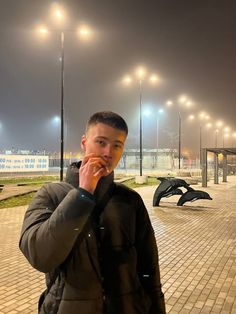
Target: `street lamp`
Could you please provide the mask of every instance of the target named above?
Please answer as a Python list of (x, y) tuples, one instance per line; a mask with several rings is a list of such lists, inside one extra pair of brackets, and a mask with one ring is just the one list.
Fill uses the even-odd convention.
[[(164, 110), (162, 108), (158, 108), (157, 106), (156, 111), (156, 146), (158, 150), (159, 144), (159, 132), (160, 116), (162, 116), (164, 114)], [(148, 109), (147, 109), (143, 111), (143, 116), (149, 117), (152, 113), (152, 111)]]
[[(182, 119), (180, 109), (179, 107), (178, 114), (178, 169), (181, 169), (181, 151), (182, 141), (181, 143), (182, 137)], [(188, 108), (192, 106), (192, 102), (186, 97), (188, 96), (183, 95), (181, 96), (180, 96), (178, 100), (179, 106), (182, 105), (183, 105)], [(167, 108), (168, 107), (172, 107), (174, 104), (175, 103), (171, 100), (168, 100), (166, 103)]]
[(160, 121), (160, 116), (164, 114), (164, 110), (161, 108), (157, 110), (156, 118), (157, 132), (157, 143), (156, 141), (157, 148), (158, 150), (159, 144), (159, 137)]
[[(143, 88), (143, 84), (147, 75), (146, 69), (142, 67), (138, 67), (136, 71), (136, 76), (135, 76), (137, 79), (139, 87), (139, 141), (139, 168), (140, 176), (142, 176), (142, 171), (143, 165), (142, 167), (143, 161), (143, 150), (142, 131), (142, 108)], [(149, 82), (151, 83), (155, 83), (160, 80), (159, 79), (155, 74), (151, 74), (153, 75), (149, 76)], [(127, 75), (123, 80), (125, 84), (129, 84), (134, 80), (131, 76)]]
[[(236, 132), (233, 133), (233, 138), (235, 138), (236, 140)], [(232, 147), (234, 147), (234, 141), (232, 141)]]
[(223, 149), (225, 146), (225, 139), (229, 137), (229, 133), (227, 133), (231, 130), (230, 129), (229, 127), (225, 127), (223, 131), (222, 138)]
[(216, 124), (215, 135), (215, 146), (217, 149), (218, 145), (218, 135), (222, 126), (223, 126), (223, 122), (222, 121), (218, 121)]
[[(202, 166), (202, 158), (201, 154), (202, 146), (202, 136), (203, 126), (206, 126), (204, 127), (209, 128), (213, 125), (210, 123), (209, 122), (203, 125), (202, 122), (203, 120), (207, 120), (206, 121), (210, 119), (210, 116), (204, 112), (202, 112), (198, 114), (199, 120), (200, 118), (199, 133), (199, 155), (200, 169)], [(194, 115), (190, 115), (189, 118), (189, 120), (194, 120), (195, 118), (195, 116)], [(206, 143), (206, 138), (205, 141)]]
[(202, 147), (202, 120), (208, 120), (210, 119), (209, 115), (204, 112), (201, 112), (199, 115), (200, 121), (199, 136), (199, 155), (200, 167), (201, 170), (202, 166), (202, 153), (201, 155)]
[[(64, 103), (65, 73), (65, 69), (64, 62), (65, 56), (64, 51), (65, 33), (66, 32), (62, 29), (58, 31), (60, 35), (60, 49), (61, 53), (60, 60), (61, 64), (60, 79), (60, 121), (61, 125), (60, 130), (60, 181), (63, 181), (64, 156)], [(63, 8), (57, 6), (53, 9), (52, 13), (55, 18), (57, 22), (62, 23), (65, 19), (65, 13), (63, 9)], [(87, 27), (81, 27), (78, 31), (80, 36), (84, 38), (87, 38), (90, 34), (91, 33), (89, 28)], [(40, 27), (39, 31), (42, 35), (46, 35), (50, 32), (49, 31), (46, 27)]]

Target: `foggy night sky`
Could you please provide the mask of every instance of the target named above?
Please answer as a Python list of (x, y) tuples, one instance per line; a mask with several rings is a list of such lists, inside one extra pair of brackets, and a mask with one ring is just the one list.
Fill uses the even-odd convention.
[[(139, 142), (139, 95), (138, 84), (127, 87), (120, 83), (125, 74), (133, 74), (138, 65), (144, 65), (150, 73), (155, 72), (162, 79), (157, 87), (143, 86), (143, 108), (153, 108), (152, 115), (143, 119), (143, 148), (156, 148), (156, 109), (163, 107), (168, 99), (175, 100), (180, 94), (187, 94), (195, 104), (189, 111), (181, 109), (183, 134), (182, 135), (183, 146), (198, 151), (200, 121), (191, 123), (186, 118), (191, 113), (198, 113), (203, 110), (211, 116), (214, 123), (220, 119), (236, 133), (236, 100), (236, 0), (155, 0), (147, 1), (121, 0), (117, 1), (105, 0), (69, 0), (60, 2), (65, 8), (70, 19), (69, 28), (75, 30), (78, 24), (85, 22), (95, 30), (93, 38), (85, 43), (72, 31), (66, 31), (65, 38), (65, 121), (67, 126), (65, 132), (65, 150), (78, 151), (86, 120), (93, 112), (101, 110), (113, 110), (124, 116), (128, 123), (130, 130), (127, 147), (138, 148)], [(52, 1), (37, 0), (1, 1), (0, 27), (0, 150), (11, 148), (60, 151), (60, 125), (53, 122), (53, 117), (60, 115), (60, 40), (59, 32), (53, 32), (46, 38), (42, 39), (34, 30), (37, 25), (44, 22), (50, 28), (55, 28), (49, 14)], [(178, 109), (165, 109), (165, 113), (160, 120), (159, 129), (159, 146), (163, 148), (173, 146), (177, 148), (176, 140), (178, 131)], [(214, 146), (214, 131), (203, 129), (203, 145)], [(236, 145), (236, 139), (229, 139), (227, 146)]]

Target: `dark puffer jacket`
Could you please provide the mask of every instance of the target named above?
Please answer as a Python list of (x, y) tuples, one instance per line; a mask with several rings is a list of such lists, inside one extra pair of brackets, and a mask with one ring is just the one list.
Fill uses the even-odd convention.
[[(40, 189), (27, 210), (24, 220), (20, 242), (20, 248), (32, 266), (42, 272), (46, 273), (46, 284), (50, 287), (50, 281), (55, 280), (45, 298), (40, 313), (77, 314), (152, 314), (165, 313), (164, 297), (161, 289), (157, 247), (147, 211), (139, 195), (125, 186), (113, 183), (113, 174), (100, 180), (94, 196), (82, 189), (73, 187), (70, 183), (61, 183), (47, 184)], [(101, 200), (113, 184), (112, 196), (98, 219), (94, 218), (95, 205)], [(68, 179), (74, 186), (78, 183), (74, 177), (77, 167), (71, 167)]]

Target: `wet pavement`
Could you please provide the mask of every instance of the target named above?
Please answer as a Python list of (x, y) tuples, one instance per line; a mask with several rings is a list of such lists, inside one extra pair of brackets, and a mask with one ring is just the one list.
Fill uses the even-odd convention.
[[(157, 240), (159, 252), (161, 275), (166, 302), (167, 313), (192, 313), (236, 313), (236, 177), (228, 177), (228, 182), (215, 185), (211, 181), (206, 189), (199, 186), (194, 186), (195, 189), (205, 190), (212, 196), (213, 200), (198, 200), (193, 203), (187, 203), (181, 207), (176, 206), (179, 196), (162, 199), (159, 207), (152, 207), (152, 199), (156, 186), (142, 187), (136, 189), (142, 196), (148, 209)], [(37, 303), (39, 295), (44, 288), (44, 275), (33, 269), (18, 249), (19, 234), (26, 206), (12, 208), (0, 209), (0, 219), (1, 223), (0, 234), (0, 313), (15, 314), (37, 313)]]

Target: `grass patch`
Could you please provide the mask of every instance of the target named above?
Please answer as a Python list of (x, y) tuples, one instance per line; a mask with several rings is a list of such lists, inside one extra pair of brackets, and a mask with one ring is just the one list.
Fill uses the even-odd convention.
[(0, 203), (0, 209), (3, 208), (8, 208), (12, 207), (28, 205), (30, 203), (36, 192), (31, 192), (26, 194), (12, 197), (5, 200), (1, 200)]
[[(31, 192), (26, 194), (17, 196), (11, 197), (5, 200), (0, 201), (0, 209), (3, 208), (7, 208), (19, 206), (24, 206), (29, 204), (34, 196), (36, 192)], [(157, 185), (160, 183), (159, 182), (156, 178), (152, 177), (148, 177), (148, 179), (147, 183), (143, 184), (136, 184), (134, 179), (132, 179), (125, 181), (122, 183), (130, 188), (135, 188), (145, 186), (150, 186)], [(8, 184), (12, 184), (21, 183), (26, 182), (25, 179), (27, 179), (27, 184), (28, 183), (33, 182), (31, 183), (35, 184), (36, 178), (34, 177), (32, 178), (22, 178), (12, 179)], [(45, 177), (37, 177), (37, 182), (38, 180), (37, 184), (42, 184), (50, 180), (53, 182), (52, 177)], [(6, 181), (3, 182), (5, 183), (2, 183), (3, 180), (0, 180), (0, 183), (4, 184), (7, 184)], [(56, 182), (59, 178), (57, 177), (53, 177)], [(41, 183), (38, 179), (39, 178), (41, 178)], [(32, 181), (29, 180), (31, 179)]]
[(123, 184), (130, 188), (134, 188), (146, 186), (151, 186), (158, 185), (159, 183), (159, 181), (155, 178), (157, 177), (148, 177), (147, 183), (141, 184), (137, 184), (135, 183), (135, 179), (131, 179), (123, 182)]
[(3, 185), (12, 184), (25, 183), (29, 183), (38, 184), (48, 182), (59, 181), (59, 176), (36, 176), (32, 177), (26, 177), (8, 178), (0, 178), (0, 184), (5, 184)]

